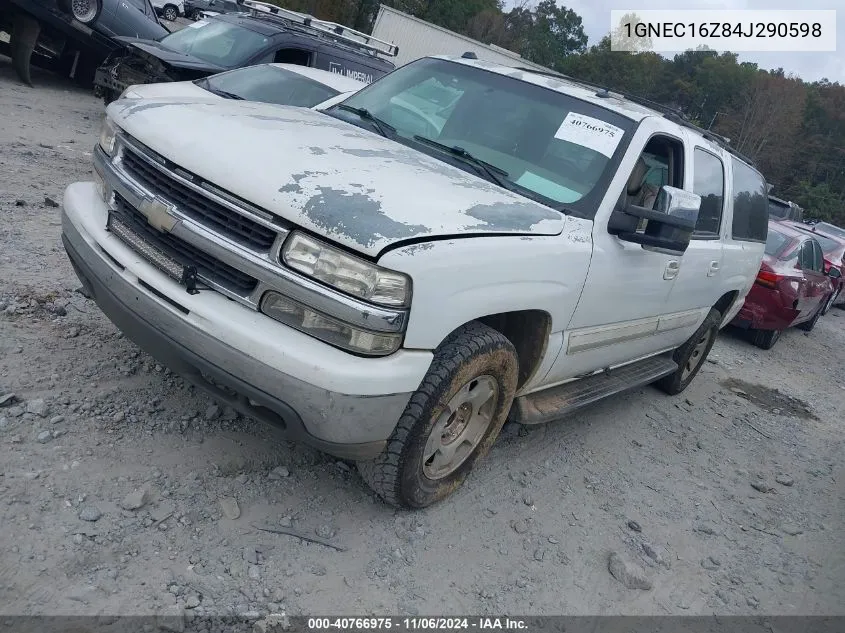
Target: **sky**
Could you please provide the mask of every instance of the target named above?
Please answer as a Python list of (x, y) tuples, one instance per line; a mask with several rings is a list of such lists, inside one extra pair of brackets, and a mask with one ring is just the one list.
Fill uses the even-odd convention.
[[(558, 4), (570, 8), (581, 16), (590, 45), (595, 44), (610, 31), (610, 13), (611, 9), (624, 10), (655, 10), (678, 9), (745, 9), (764, 10), (781, 9), (837, 9), (837, 52), (771, 53), (739, 53), (739, 60), (757, 63), (762, 68), (770, 69), (782, 67), (787, 74), (796, 74), (806, 81), (813, 81), (825, 78), (845, 84), (845, 3), (841, 0), (692, 0), (688, 4), (677, 0), (556, 0)], [(505, 0), (505, 10), (513, 6), (523, 0)], [(536, 5), (536, 0), (529, 0), (529, 4)]]

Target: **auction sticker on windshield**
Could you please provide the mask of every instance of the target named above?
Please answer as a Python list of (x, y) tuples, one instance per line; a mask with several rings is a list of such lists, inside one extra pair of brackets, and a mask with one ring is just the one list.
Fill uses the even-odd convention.
[(610, 158), (617, 147), (624, 133), (622, 129), (606, 122), (586, 115), (570, 112), (566, 117), (555, 134), (555, 138), (592, 149)]

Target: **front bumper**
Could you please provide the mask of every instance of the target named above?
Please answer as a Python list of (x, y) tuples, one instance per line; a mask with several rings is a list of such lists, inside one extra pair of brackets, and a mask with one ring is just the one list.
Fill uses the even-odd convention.
[(401, 350), (386, 358), (359, 358), (331, 347), (209, 290), (190, 296), (184, 288), (146, 262), (105, 229), (107, 211), (93, 183), (75, 183), (65, 191), (62, 219), (64, 245), (80, 279), (101, 309), (126, 336), (170, 368), (238, 410), (283, 429), (289, 437), (337, 457), (362, 460), (378, 455), (431, 363), (431, 352)]

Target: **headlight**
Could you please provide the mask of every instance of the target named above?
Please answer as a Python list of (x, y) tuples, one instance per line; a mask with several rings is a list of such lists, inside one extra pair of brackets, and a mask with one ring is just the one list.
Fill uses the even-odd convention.
[(99, 140), (99, 145), (108, 156), (111, 156), (114, 150), (116, 136), (118, 129), (110, 119), (106, 117), (101, 130)]
[(347, 254), (340, 250), (300, 233), (293, 233), (285, 244), (282, 255), (283, 262), (290, 267), (328, 285), (351, 295), (376, 304), (387, 306), (406, 306), (410, 298), (410, 280), (406, 275), (385, 269)]
[(392, 334), (368, 331), (351, 326), (344, 322), (314, 310), (278, 293), (270, 291), (266, 294), (261, 304), (261, 311), (268, 316), (287, 325), (328, 343), (349, 351), (369, 355), (388, 355), (397, 350), (401, 344), (401, 334)]

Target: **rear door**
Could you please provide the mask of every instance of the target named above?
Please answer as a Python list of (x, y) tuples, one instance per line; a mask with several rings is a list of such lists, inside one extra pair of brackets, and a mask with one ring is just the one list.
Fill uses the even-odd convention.
[(322, 46), (317, 49), (312, 65), (316, 68), (339, 74), (366, 83), (370, 83), (386, 74), (366, 64), (364, 60), (333, 47), (327, 46)]
[(826, 295), (825, 290), (829, 290), (829, 282), (823, 271), (823, 262), (821, 250), (817, 243), (812, 238), (803, 242), (800, 250), (797, 264), (801, 270), (804, 279), (799, 293), (798, 305), (799, 315), (797, 320), (805, 321), (811, 318), (815, 314)]

